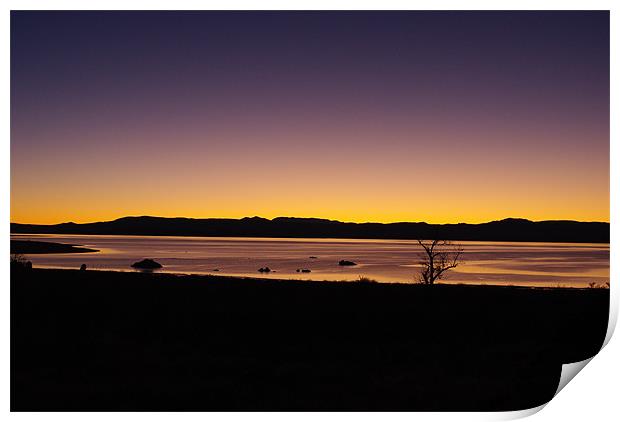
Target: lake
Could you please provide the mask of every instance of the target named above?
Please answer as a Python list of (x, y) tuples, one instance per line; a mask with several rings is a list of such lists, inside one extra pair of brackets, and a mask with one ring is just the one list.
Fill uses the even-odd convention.
[[(11, 235), (13, 239), (27, 239), (74, 244), (99, 249), (99, 253), (28, 255), (34, 267), (77, 269), (84, 262), (90, 269), (132, 271), (130, 264), (147, 257), (154, 259), (164, 266), (162, 272), (227, 275), (290, 279), (355, 281), (361, 276), (384, 282), (414, 282), (418, 274), (421, 248), (415, 240), (304, 239), (275, 238), (238, 238), (150, 236), (70, 235), (29, 235)], [(505, 284), (531, 286), (563, 286), (582, 287), (591, 282), (603, 283), (609, 281), (609, 244), (458, 241), (464, 248), (463, 262), (455, 269), (449, 271), (442, 283)], [(350, 267), (338, 266), (340, 259), (355, 261), (358, 265)], [(275, 271), (262, 275), (256, 270), (266, 266)], [(301, 268), (310, 269), (311, 273), (297, 273)]]

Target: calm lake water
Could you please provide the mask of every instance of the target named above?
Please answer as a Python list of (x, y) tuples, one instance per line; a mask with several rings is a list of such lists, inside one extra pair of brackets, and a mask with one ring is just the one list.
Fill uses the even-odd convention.
[[(231, 275), (269, 278), (356, 281), (361, 275), (382, 282), (413, 282), (419, 270), (418, 264), (421, 249), (415, 240), (308, 239), (184, 237), (160, 236), (47, 235), (11, 235), (15, 239), (43, 240), (84, 246), (101, 250), (97, 253), (29, 255), (34, 267), (78, 269), (83, 262), (91, 269), (132, 271), (130, 264), (144, 258), (153, 258), (164, 266), (162, 272)], [(460, 242), (464, 249), (464, 263), (448, 273), (442, 282), (450, 283), (497, 284), (563, 286), (586, 286), (590, 282), (609, 282), (609, 244), (587, 244), (524, 242), (469, 242)], [(337, 262), (342, 259), (350, 260), (359, 264), (353, 267), (340, 267)], [(269, 274), (262, 274), (256, 271), (265, 265), (276, 271)], [(297, 268), (309, 268), (311, 273), (296, 273)]]

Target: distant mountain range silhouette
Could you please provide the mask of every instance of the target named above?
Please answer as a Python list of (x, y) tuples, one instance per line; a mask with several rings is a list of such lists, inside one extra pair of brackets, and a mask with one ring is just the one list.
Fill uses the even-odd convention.
[(72, 222), (53, 225), (43, 225), (11, 223), (11, 233), (76, 234), (125, 235), (215, 236), (242, 237), (328, 238), (385, 239), (433, 239), (498, 241), (588, 242), (595, 243), (608, 243), (610, 238), (610, 224), (602, 222), (583, 222), (562, 220), (533, 222), (529, 220), (511, 218), (479, 224), (430, 224), (422, 222), (376, 223), (351, 223), (325, 219), (280, 217), (271, 219), (256, 217), (248, 217), (240, 219), (224, 219), (214, 218), (202, 219), (141, 216), (137, 217), (124, 217), (112, 221), (77, 224)]

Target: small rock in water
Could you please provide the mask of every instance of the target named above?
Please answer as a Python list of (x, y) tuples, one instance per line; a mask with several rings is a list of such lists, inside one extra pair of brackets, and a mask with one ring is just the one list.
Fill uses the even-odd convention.
[(352, 266), (357, 265), (356, 263), (351, 261), (345, 260), (340, 260), (339, 263), (340, 266)]
[(80, 269), (80, 271), (86, 271), (87, 267), (87, 265), (85, 264), (81, 264)]
[(313, 259), (317, 259), (317, 256), (311, 256), (308, 258)]
[(143, 259), (142, 261), (136, 262), (131, 265), (131, 267), (141, 269), (157, 269), (162, 268), (162, 265), (155, 261), (151, 259)]
[(262, 267), (257, 271), (263, 273), (267, 273), (273, 271), (268, 267)]
[(221, 271), (218, 269), (213, 269), (212, 271), (217, 272)]

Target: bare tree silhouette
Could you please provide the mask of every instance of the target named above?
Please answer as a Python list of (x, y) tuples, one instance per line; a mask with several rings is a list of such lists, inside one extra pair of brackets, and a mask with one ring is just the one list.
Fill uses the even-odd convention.
[(449, 241), (445, 240), (438, 240), (426, 241), (418, 239), (418, 243), (423, 247), (424, 251), (421, 255), (421, 263), (422, 267), (418, 281), (423, 284), (430, 285), (434, 284), (437, 280), (441, 279), (447, 270), (457, 267), (462, 260), (463, 250), (462, 246), (457, 244), (453, 244)]

